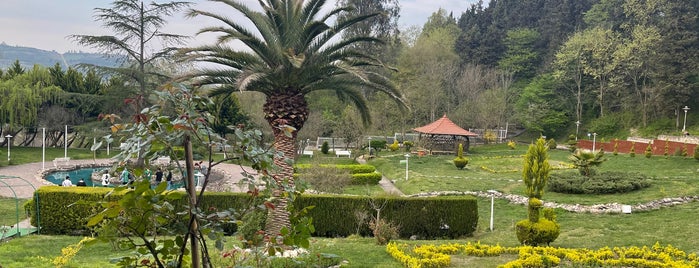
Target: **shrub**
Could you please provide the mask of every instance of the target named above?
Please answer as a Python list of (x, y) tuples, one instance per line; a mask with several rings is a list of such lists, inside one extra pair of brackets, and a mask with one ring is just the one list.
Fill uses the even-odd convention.
[(329, 152), (329, 145), (327, 141), (324, 141), (321, 146), (321, 152), (324, 154), (328, 154)]
[(460, 143), (458, 148), (457, 157), (453, 159), (453, 162), (456, 167), (460, 170), (464, 168), (468, 163), (468, 158), (464, 157), (463, 156), (463, 144)]
[(524, 158), (523, 173), (523, 180), (526, 186), (526, 193), (530, 198), (532, 197), (541, 198), (548, 179), (551, 168), (548, 161), (548, 147), (545, 146), (545, 142), (543, 138), (539, 138), (536, 143), (530, 145)]
[(632, 142), (632, 144), (630, 148), (629, 156), (631, 157), (635, 157), (635, 142)]
[(264, 228), (266, 220), (266, 214), (264, 210), (256, 209), (242, 216), (242, 223), (238, 229), (238, 234), (244, 238), (246, 247), (253, 247), (261, 245), (264, 240), (264, 235), (258, 232)]
[(497, 136), (495, 132), (491, 130), (486, 130), (483, 135), (483, 139), (486, 144), (492, 143), (496, 141), (497, 140)]
[(570, 194), (607, 194), (624, 193), (639, 190), (651, 186), (651, 181), (648, 176), (638, 173), (612, 172), (606, 172), (588, 177), (571, 172), (565, 173), (559, 173), (552, 175), (548, 185), (547, 190), (554, 192)]
[(698, 145), (694, 147), (694, 153), (693, 155), (694, 159), (699, 160), (699, 145)]
[(557, 143), (555, 139), (552, 138), (548, 140), (547, 144), (549, 149), (552, 150), (556, 149), (557, 147)]
[(663, 155), (667, 158), (669, 155), (669, 141), (667, 140), (666, 139), (664, 147), (664, 151)]
[(403, 147), (404, 147), (406, 152), (410, 152), (411, 149), (414, 145), (414, 143), (410, 141), (404, 141), (403, 143)]
[(549, 220), (545, 218), (541, 218), (536, 222), (532, 222), (528, 219), (519, 221), (516, 225), (516, 230), (517, 238), (521, 244), (534, 246), (544, 244), (548, 245), (552, 242), (555, 241), (560, 234), (560, 226), (557, 222)]
[(370, 144), (373, 150), (379, 151), (386, 148), (387, 142), (386, 140), (371, 140)]
[(594, 174), (594, 170), (592, 168), (600, 165), (608, 159), (603, 158), (604, 153), (601, 149), (598, 153), (582, 150), (578, 150), (568, 158), (579, 171), (581, 175), (586, 176), (590, 176)]
[(369, 224), (369, 226), (372, 231), (372, 233), (375, 238), (378, 245), (385, 245), (392, 240), (399, 238), (399, 231), (400, 227), (392, 222), (387, 222), (381, 218), (377, 220), (372, 220)]
[(649, 145), (646, 147), (645, 153), (644, 153), (646, 158), (651, 158), (653, 150), (652, 151), (652, 147), (651, 144), (647, 144)]
[(395, 138), (392, 144), (388, 146), (389, 150), (393, 152), (397, 151), (400, 147), (398, 142)]
[(567, 142), (568, 148), (570, 152), (574, 152), (577, 148), (577, 143), (578, 143), (575, 135), (571, 134), (572, 135), (569, 135)]
[(675, 156), (679, 157), (684, 156), (683, 153), (683, 148), (676, 148), (673, 154), (673, 156)]
[(514, 150), (516, 147), (516, 142), (512, 140), (511, 140), (507, 142), (507, 146), (511, 149)]
[(613, 155), (616, 155), (614, 156), (618, 155), (618, 141), (616, 141), (613, 148)]
[(351, 184), (356, 185), (377, 185), (381, 179), (382, 178), (382, 174), (377, 172), (372, 172), (374, 173), (364, 173), (352, 174), (351, 179)]
[(689, 156), (688, 155), (687, 145), (685, 143), (682, 147), (681, 156), (685, 157)]

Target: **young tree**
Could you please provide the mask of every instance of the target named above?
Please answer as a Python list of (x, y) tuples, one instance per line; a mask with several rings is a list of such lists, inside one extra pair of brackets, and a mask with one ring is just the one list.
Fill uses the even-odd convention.
[[(240, 91), (254, 91), (262, 93), (267, 97), (263, 108), (264, 116), (273, 131), (274, 147), (279, 153), (273, 161), (281, 169), (274, 174), (276, 183), (267, 186), (274, 188), (275, 205), (270, 207), (266, 230), (269, 235), (278, 235), (283, 228), (290, 225), (286, 199), (278, 199), (288, 187), (294, 187), (293, 166), (287, 161), (295, 158), (297, 134), (307, 120), (309, 112), (306, 97), (311, 92), (327, 90), (334, 92), (341, 98), (354, 104), (364, 123), (370, 123), (368, 107), (361, 91), (364, 86), (387, 94), (402, 104), (403, 100), (391, 82), (380, 73), (367, 71), (366, 67), (383, 67), (382, 63), (361, 51), (353, 49), (355, 44), (380, 41), (370, 36), (358, 36), (347, 39), (341, 37), (342, 32), (365, 20), (378, 15), (371, 14), (336, 20), (331, 19), (345, 12), (345, 8), (336, 8), (327, 13), (322, 13), (321, 9), (326, 2), (322, 0), (259, 0), (262, 11), (253, 10), (241, 1), (216, 0), (243, 14), (253, 27), (249, 28), (225, 15), (201, 10), (192, 10), (190, 15), (208, 17), (226, 25), (203, 28), (200, 32), (220, 33), (219, 43), (188, 49), (183, 52), (198, 61), (219, 64), (226, 68), (205, 68), (194, 72), (190, 77), (195, 78), (198, 84), (215, 86), (214, 95), (224, 95)], [(230, 41), (239, 41), (249, 50), (238, 50), (225, 45)]]
[(140, 108), (145, 104), (146, 95), (158, 85), (163, 75), (147, 67), (159, 60), (166, 59), (176, 50), (170, 47), (160, 48), (158, 47), (179, 44), (184, 40), (185, 36), (160, 31), (167, 23), (166, 18), (190, 5), (190, 2), (174, 1), (163, 3), (152, 2), (146, 6), (141, 0), (115, 0), (110, 8), (95, 8), (95, 20), (102, 22), (103, 27), (110, 29), (115, 35), (94, 36), (90, 35), (70, 35), (72, 39), (80, 45), (88, 46), (98, 49), (102, 52), (120, 58), (124, 63), (121, 67), (89, 66), (114, 75), (121, 75), (137, 85), (136, 94), (141, 96), (130, 96), (137, 100)]

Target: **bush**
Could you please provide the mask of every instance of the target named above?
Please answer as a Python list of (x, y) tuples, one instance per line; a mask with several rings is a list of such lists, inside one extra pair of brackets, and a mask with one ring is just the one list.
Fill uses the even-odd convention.
[(568, 146), (568, 150), (571, 152), (575, 152), (575, 151), (577, 148), (577, 143), (578, 143), (575, 135), (571, 134), (571, 136), (570, 134), (566, 143)]
[(516, 225), (516, 230), (517, 238), (521, 244), (535, 246), (544, 244), (548, 245), (552, 242), (555, 241), (560, 234), (560, 226), (557, 222), (549, 220), (545, 218), (541, 218), (536, 222), (532, 222), (528, 219), (519, 221)]
[(388, 146), (389, 150), (393, 152), (397, 151), (400, 147), (398, 142), (395, 138), (392, 144)]
[[(302, 207), (315, 206), (307, 215), (313, 218), (315, 230), (314, 236), (327, 237), (345, 237), (357, 233), (358, 225), (357, 212), (364, 212), (369, 215), (376, 215), (369, 203), (382, 204), (381, 218), (387, 222), (400, 223), (399, 236), (403, 238), (408, 238), (413, 235), (426, 239), (443, 238), (456, 238), (471, 235), (475, 230), (478, 219), (477, 202), (475, 198), (466, 196), (447, 196), (423, 198), (392, 197), (343, 196), (321, 195), (303, 195), (295, 201), (294, 207)], [(359, 235), (368, 236), (373, 233), (368, 226), (364, 225), (359, 228)], [(449, 226), (445, 230), (443, 226)]]
[(387, 222), (381, 218), (377, 220), (372, 220), (369, 224), (370, 229), (371, 229), (374, 236), (378, 245), (385, 245), (392, 240), (399, 238), (399, 231), (400, 227), (392, 222)]
[(403, 147), (404, 147), (406, 152), (410, 152), (411, 149), (414, 145), (414, 143), (410, 141), (404, 141), (403, 143)]
[(616, 155), (614, 156), (618, 155), (618, 142), (619, 141), (615, 142), (613, 149), (613, 155)]
[(512, 151), (513, 150), (516, 148), (516, 142), (511, 140), (507, 142), (508, 149), (509, 147)]
[(356, 185), (377, 185), (381, 179), (383, 174), (376, 172), (373, 173), (366, 173), (352, 174), (351, 179), (351, 184)]
[[(344, 170), (348, 170), (350, 174), (371, 173), (375, 172), (377, 170), (374, 166), (366, 164), (359, 164), (337, 165), (322, 164), (318, 167), (331, 168), (336, 168)], [(295, 172), (300, 173), (304, 173), (306, 169), (314, 168), (314, 165), (310, 164), (299, 164), (294, 166)]]
[(321, 146), (321, 153), (326, 154), (330, 153), (329, 152), (329, 145), (327, 141), (324, 141)]
[(460, 143), (458, 148), (457, 157), (454, 159), (453, 160), (454, 165), (460, 170), (464, 168), (468, 163), (468, 158), (464, 157), (463, 156), (463, 144)]
[(386, 140), (371, 140), (370, 144), (372, 149), (379, 151), (386, 148), (387, 142)]
[(557, 147), (557, 143), (555, 139), (552, 138), (548, 140), (547, 144), (549, 149), (552, 150), (556, 149)]
[(651, 183), (650, 179), (645, 175), (638, 173), (612, 172), (605, 172), (588, 177), (583, 175), (571, 172), (566, 172), (552, 175), (548, 185), (547, 190), (554, 192), (572, 194), (605, 194), (624, 193), (638, 190), (649, 187)]
[(695, 146), (694, 150), (694, 154), (693, 155), (694, 159), (699, 160), (699, 145)]
[(632, 142), (630, 149), (629, 156), (631, 157), (635, 157), (635, 142)]
[(264, 240), (264, 235), (260, 234), (258, 231), (263, 229), (265, 225), (266, 219), (266, 214), (264, 210), (256, 209), (244, 215), (241, 219), (242, 223), (238, 229), (238, 234), (244, 238), (246, 247), (253, 247), (261, 245)]
[[(381, 218), (389, 222), (397, 222), (401, 224), (398, 236), (405, 238), (415, 235), (427, 239), (446, 237), (447, 238), (457, 238), (470, 235), (475, 231), (478, 220), (477, 199), (467, 196), (447, 196), (423, 198), (391, 197), (370, 198), (365, 196), (301, 195), (294, 202), (294, 207), (302, 208), (316, 206), (308, 212), (308, 216), (313, 218), (316, 236), (328, 237), (347, 236), (357, 233), (357, 218), (350, 212), (361, 211), (373, 216), (375, 212), (370, 206), (370, 201), (386, 204), (381, 211)], [(88, 231), (85, 224), (86, 218), (92, 215), (91, 202), (101, 201), (110, 190), (106, 188), (45, 186), (38, 189), (36, 193), (40, 204), (42, 234), (65, 234), (84, 233)], [(218, 211), (231, 209), (240, 210), (256, 206), (264, 197), (253, 200), (251, 196), (245, 193), (213, 192), (204, 194), (200, 200), (202, 211)], [(25, 206), (30, 212), (32, 223), (36, 225), (37, 219), (34, 201), (30, 200)], [(186, 203), (184, 197), (170, 202), (177, 211), (184, 211)], [(371, 230), (364, 224), (358, 233), (366, 236), (371, 235)], [(66, 206), (78, 200), (87, 201), (71, 206)], [(173, 194), (185, 197), (183, 192), (174, 191)], [(121, 197), (116, 194), (108, 197), (117, 200)], [(249, 230), (256, 229), (251, 225)]]
[(645, 153), (644, 153), (646, 158), (651, 158), (653, 150), (652, 151), (652, 147), (651, 144), (647, 144), (649, 145), (646, 147)]

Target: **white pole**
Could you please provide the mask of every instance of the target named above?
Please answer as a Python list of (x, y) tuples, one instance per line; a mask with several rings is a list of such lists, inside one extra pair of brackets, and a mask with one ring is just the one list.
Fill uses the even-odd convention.
[(596, 142), (596, 135), (598, 134), (594, 133), (593, 134), (593, 140), (592, 151), (594, 154)]
[(64, 158), (68, 159), (67, 158), (67, 142), (68, 130), (67, 125), (65, 125), (65, 129), (64, 142)]
[(408, 179), (408, 174), (409, 168), (408, 170), (409, 163), (408, 165), (409, 161), (408, 163), (409, 159), (408, 161), (410, 155), (408, 154), (405, 155), (406, 160), (406, 164), (405, 177), (406, 182)]
[(495, 194), (491, 193), (491, 202), (490, 219), (490, 231), (492, 232), (494, 228), (493, 229), (494, 215), (494, 195)]
[(110, 153), (110, 143), (111, 142), (107, 141), (107, 154), (109, 157)]
[(46, 169), (45, 168), (45, 128), (42, 128), (42, 170)]

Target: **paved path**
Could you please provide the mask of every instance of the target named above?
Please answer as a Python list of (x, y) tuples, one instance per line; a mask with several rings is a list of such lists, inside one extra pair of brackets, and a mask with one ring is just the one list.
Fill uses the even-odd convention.
[[(35, 190), (43, 186), (54, 184), (41, 178), (43, 171), (41, 162), (0, 167), (0, 176), (5, 176), (18, 177), (24, 180), (9, 178), (4, 178), (0, 184), (0, 196), (11, 197), (15, 197), (26, 199), (31, 198)], [(241, 173), (244, 167), (233, 164), (220, 164), (214, 167), (214, 173), (222, 174), (223, 180), (216, 181), (216, 183), (212, 183), (212, 187), (233, 191), (242, 191), (246, 190), (239, 187), (237, 184), (243, 177)], [(110, 165), (111, 159), (98, 159), (96, 160), (89, 159), (85, 160), (71, 160), (69, 166), (87, 165), (91, 164)], [(46, 162), (44, 166), (47, 169), (54, 169), (53, 162)], [(246, 168), (247, 171), (255, 171), (250, 168)], [(11, 190), (6, 184), (12, 186)]]
[[(379, 181), (379, 185), (383, 188), (386, 193), (398, 195), (404, 195), (394, 184), (391, 180), (382, 175), (382, 179)], [(356, 159), (357, 162), (361, 164), (365, 164), (367, 163), (365, 159), (361, 156)]]

